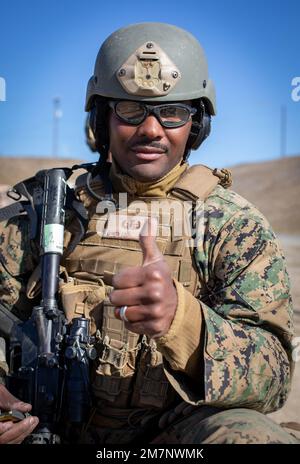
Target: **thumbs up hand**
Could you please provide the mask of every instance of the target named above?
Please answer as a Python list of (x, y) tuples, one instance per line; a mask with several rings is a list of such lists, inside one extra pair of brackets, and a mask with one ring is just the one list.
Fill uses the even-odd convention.
[(139, 240), (143, 255), (143, 259), (142, 266), (127, 268), (114, 276), (113, 281), (114, 290), (110, 293), (110, 300), (112, 304), (116, 306), (115, 312), (116, 318), (121, 319), (120, 312), (121, 306), (127, 306), (126, 313), (126, 318), (129, 322), (125, 322), (126, 328), (131, 331), (140, 334), (144, 334), (154, 338), (161, 337), (167, 333), (174, 317), (177, 305), (177, 293), (171, 275), (169, 268), (155, 241), (157, 225), (156, 219), (149, 219), (144, 225), (140, 235)]

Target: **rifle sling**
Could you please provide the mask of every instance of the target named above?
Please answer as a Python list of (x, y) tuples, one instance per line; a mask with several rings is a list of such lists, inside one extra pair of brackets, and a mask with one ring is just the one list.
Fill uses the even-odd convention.
[(22, 321), (18, 318), (10, 311), (4, 306), (0, 303), (0, 335), (4, 336), (5, 338), (9, 338), (11, 334), (13, 326), (16, 324), (22, 323), (20, 322)]

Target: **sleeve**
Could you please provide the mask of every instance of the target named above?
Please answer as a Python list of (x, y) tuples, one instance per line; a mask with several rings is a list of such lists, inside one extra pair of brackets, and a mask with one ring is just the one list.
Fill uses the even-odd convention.
[[(8, 221), (4, 221), (0, 222), (0, 302), (2, 306), (11, 311), (18, 317), (22, 319), (27, 318), (31, 311), (33, 302), (28, 299), (26, 293), (27, 281), (30, 274), (37, 264), (34, 259), (38, 258), (38, 252), (34, 244), (29, 237), (29, 219), (24, 215), (18, 217), (12, 218)], [(8, 367), (5, 360), (5, 341), (1, 336), (6, 336), (1, 330), (1, 319), (2, 315), (0, 310), (0, 384), (5, 375), (8, 371)]]
[(16, 315), (22, 319), (26, 318), (32, 306), (32, 302), (26, 297), (26, 287), (29, 276), (36, 266), (38, 262), (39, 253), (35, 244), (30, 238), (29, 233), (29, 218), (25, 215), (21, 215), (4, 222), (0, 222), (0, 301), (6, 308), (13, 311)]
[(292, 367), (291, 354), (291, 344), (293, 333), (291, 300), (289, 282), (284, 259), (270, 226), (254, 218), (247, 218), (239, 211), (224, 225), (206, 259), (203, 249), (197, 248), (198, 264), (205, 267), (210, 276), (207, 285), (208, 291), (206, 296), (196, 300), (177, 282), (178, 304), (176, 314), (168, 333), (157, 341), (165, 361), (165, 372), (170, 382), (185, 401), (194, 404), (209, 404), (219, 407), (247, 407), (266, 413), (277, 409), (283, 405), (289, 392)]

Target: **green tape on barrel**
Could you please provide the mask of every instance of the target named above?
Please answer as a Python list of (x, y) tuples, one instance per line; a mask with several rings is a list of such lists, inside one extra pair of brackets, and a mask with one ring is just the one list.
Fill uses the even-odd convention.
[(64, 225), (56, 224), (46, 224), (44, 230), (44, 244), (43, 242), (44, 253), (50, 253), (50, 252), (63, 254)]

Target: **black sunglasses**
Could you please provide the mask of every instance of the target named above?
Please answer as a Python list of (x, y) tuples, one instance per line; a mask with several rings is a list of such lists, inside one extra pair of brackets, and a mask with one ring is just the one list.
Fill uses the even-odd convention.
[(140, 125), (150, 114), (154, 114), (164, 128), (173, 128), (180, 127), (186, 124), (192, 115), (193, 116), (197, 111), (197, 109), (186, 104), (180, 103), (167, 103), (159, 105), (151, 105), (141, 102), (124, 100), (118, 101), (109, 101), (109, 106), (112, 108), (119, 119), (124, 122), (131, 125)]

